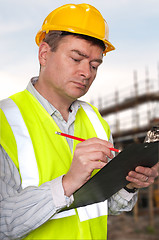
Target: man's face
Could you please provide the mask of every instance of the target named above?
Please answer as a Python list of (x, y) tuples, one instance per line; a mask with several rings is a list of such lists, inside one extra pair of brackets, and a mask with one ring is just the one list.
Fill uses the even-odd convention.
[(72, 101), (84, 95), (88, 90), (96, 76), (98, 67), (102, 62), (103, 55), (101, 47), (92, 44), (86, 40), (77, 38), (76, 36), (68, 35), (62, 39), (55, 53), (49, 50), (46, 56), (46, 61), (43, 66), (43, 72), (45, 87), (47, 91), (51, 92), (56, 95), (69, 100)]

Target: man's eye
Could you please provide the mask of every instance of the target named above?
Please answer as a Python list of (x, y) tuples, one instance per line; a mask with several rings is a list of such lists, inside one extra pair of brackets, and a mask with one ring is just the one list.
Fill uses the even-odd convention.
[(75, 58), (71, 58), (76, 62), (80, 62), (80, 60)]
[(91, 69), (97, 70), (98, 67), (96, 66), (92, 66), (94, 65), (90, 66), (93, 68)]

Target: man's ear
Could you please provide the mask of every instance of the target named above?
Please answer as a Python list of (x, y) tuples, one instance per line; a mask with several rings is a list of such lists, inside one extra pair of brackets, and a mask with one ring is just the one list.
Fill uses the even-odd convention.
[(42, 42), (39, 47), (39, 62), (41, 66), (45, 66), (47, 60), (47, 56), (50, 51), (50, 47), (46, 42)]

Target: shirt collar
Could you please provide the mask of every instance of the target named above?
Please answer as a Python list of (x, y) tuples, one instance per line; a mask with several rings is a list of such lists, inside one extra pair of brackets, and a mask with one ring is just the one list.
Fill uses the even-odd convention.
[[(38, 77), (33, 77), (29, 82), (26, 89), (34, 96), (51, 116), (58, 112), (60, 112), (49, 102), (35, 89), (34, 85), (37, 80), (38, 82)], [(80, 107), (80, 101), (77, 100), (73, 102), (70, 107), (71, 111), (69, 111), (73, 113), (77, 113), (77, 112)]]

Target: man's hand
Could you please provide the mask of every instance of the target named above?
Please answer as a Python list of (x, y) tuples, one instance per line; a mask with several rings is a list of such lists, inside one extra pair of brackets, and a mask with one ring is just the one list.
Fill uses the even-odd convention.
[(158, 163), (151, 168), (138, 166), (139, 167), (136, 167), (135, 171), (131, 171), (129, 172), (127, 178), (126, 176), (126, 180), (130, 182), (127, 186), (127, 187), (131, 189), (136, 188), (143, 188), (148, 187), (152, 184), (153, 184), (156, 177), (159, 176), (159, 172), (158, 174), (159, 168), (159, 163)]
[(85, 183), (90, 179), (93, 170), (96, 169), (100, 169), (104, 167), (107, 163), (109, 158), (113, 159), (113, 155), (109, 148), (114, 146), (110, 142), (96, 138), (92, 138), (80, 143), (79, 143), (76, 147), (70, 169), (67, 174), (63, 177), (63, 185), (65, 193), (65, 195), (69, 197), (70, 196)]

